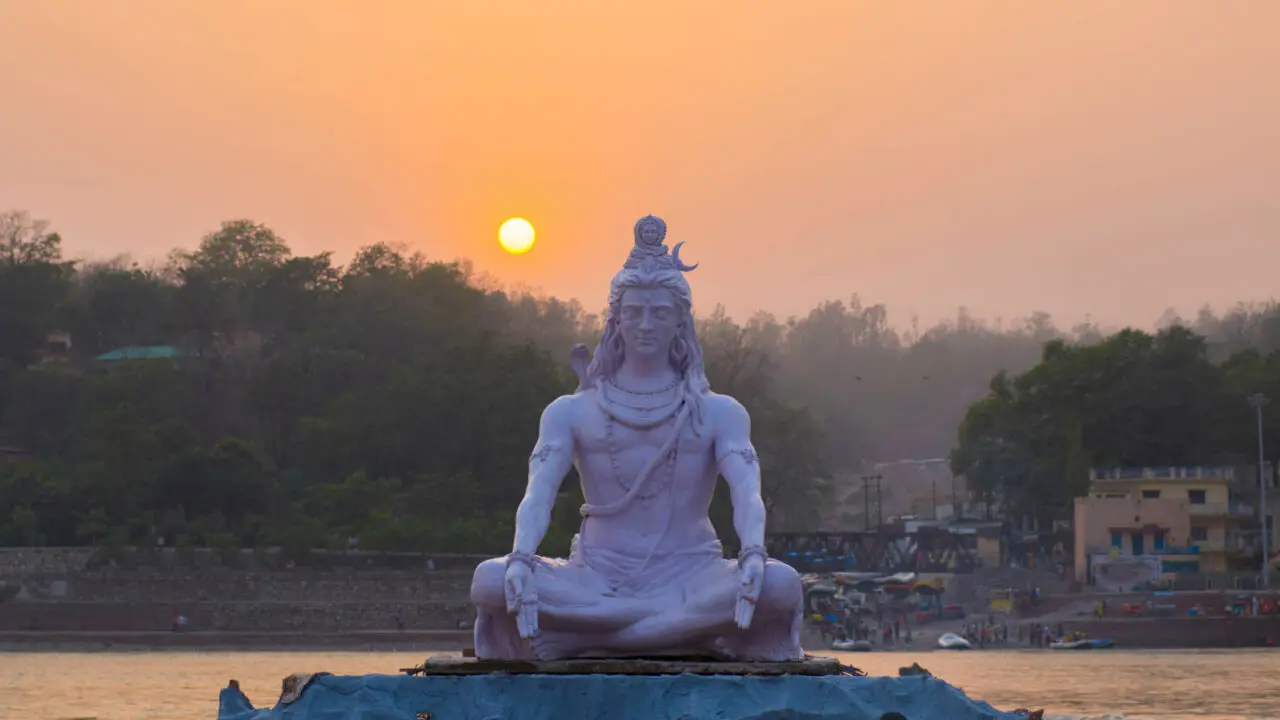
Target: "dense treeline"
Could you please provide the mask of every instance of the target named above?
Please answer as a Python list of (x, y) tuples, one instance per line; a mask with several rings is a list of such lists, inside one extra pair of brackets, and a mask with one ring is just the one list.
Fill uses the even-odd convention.
[[(270, 229), (246, 220), (226, 223), (191, 252), (176, 252), (165, 267), (148, 269), (124, 262), (77, 264), (63, 259), (60, 238), (19, 212), (2, 216), (0, 282), (4, 318), (0, 445), (22, 449), (27, 457), (0, 464), (0, 542), (11, 544), (166, 543), (229, 545), (340, 546), (355, 535), (363, 548), (501, 551), (508, 545), (541, 409), (575, 384), (566, 358), (574, 341), (591, 341), (598, 322), (574, 304), (485, 290), (464, 265), (433, 262), (382, 243), (361, 249), (344, 269), (326, 254), (298, 258)], [(722, 317), (707, 323), (709, 375), (718, 388), (741, 397), (753, 412), (767, 476), (766, 501), (781, 515), (813, 504), (829, 471), (823, 460), (822, 437), (806, 411), (780, 398), (770, 385), (765, 358), (744, 348), (739, 331)], [(576, 526), (577, 490), (571, 481), (549, 544), (563, 550)], [(54, 329), (71, 337), (70, 357), (51, 356), (46, 346)], [(102, 353), (150, 347), (148, 359), (109, 360)]]
[[(959, 428), (958, 445), (951, 457), (953, 472), (966, 474), (978, 491), (999, 494), (1013, 514), (1060, 515), (1074, 497), (1087, 491), (1090, 467), (1179, 466), (1256, 463), (1258, 456), (1257, 415), (1246, 399), (1257, 392), (1280, 400), (1280, 352), (1274, 343), (1279, 316), (1273, 311), (1255, 316), (1254, 332), (1232, 333), (1245, 346), (1215, 363), (1212, 343), (1181, 322), (1172, 322), (1154, 335), (1127, 329), (1094, 344), (1072, 344), (1056, 339), (1045, 346), (1041, 362), (1021, 375), (995, 374), (988, 396), (971, 407)], [(1280, 421), (1264, 423), (1264, 446), (1271, 464), (1280, 452)]]
[[(501, 551), (509, 545), (513, 512), (523, 490), (527, 460), (543, 405), (574, 386), (566, 356), (574, 341), (595, 345), (600, 318), (578, 304), (500, 291), (459, 263), (431, 262), (396, 245), (365, 246), (342, 268), (327, 254), (297, 257), (271, 229), (249, 221), (229, 221), (190, 251), (175, 251), (165, 264), (145, 268), (129, 261), (74, 262), (64, 257), (60, 238), (24, 212), (0, 213), (0, 446), (25, 449), (28, 458), (0, 463), (0, 544), (167, 543), (334, 546), (357, 534), (363, 548)], [(1105, 334), (1088, 323), (1062, 334), (1042, 313), (1008, 327), (984, 325), (965, 314), (928, 330), (894, 331), (883, 306), (862, 304), (855, 295), (849, 302), (825, 302), (804, 317), (781, 321), (762, 313), (742, 325), (703, 304), (699, 327), (713, 388), (739, 397), (752, 412), (774, 527), (810, 524), (832, 475), (859, 471), (865, 461), (947, 455), (968, 407), (989, 392), (992, 372), (1020, 373), (1033, 367), (1049, 340), (1051, 353), (1084, 353)], [(1209, 341), (1188, 339), (1204, 364), (1252, 346), (1268, 352), (1280, 346), (1280, 325), (1272, 308), (1241, 309), (1219, 320), (1204, 312), (1194, 325)], [(997, 438), (1015, 446), (983, 413), (1015, 425), (1019, 416), (988, 398), (969, 413), (957, 462), (976, 467), (972, 447)], [(562, 550), (576, 525), (577, 490), (570, 478), (549, 544)], [(93, 358), (119, 348), (169, 345), (175, 357), (102, 363)], [(50, 362), (43, 348), (54, 330), (71, 336), (70, 357)], [(1023, 446), (1047, 459), (1063, 441)], [(1080, 444), (1109, 433), (1086, 423)], [(613, 269), (600, 270), (601, 304)], [(728, 528), (726, 509), (718, 500), (715, 517)]]

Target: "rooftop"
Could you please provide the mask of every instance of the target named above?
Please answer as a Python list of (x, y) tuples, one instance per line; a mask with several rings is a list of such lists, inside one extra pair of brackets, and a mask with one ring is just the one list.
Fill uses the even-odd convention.
[(158, 346), (133, 346), (120, 348), (97, 356), (95, 360), (106, 362), (126, 360), (145, 359), (170, 359), (179, 357), (184, 353), (174, 346), (162, 345)]
[(1113, 482), (1155, 480), (1233, 480), (1236, 468), (1229, 466), (1155, 466), (1146, 467), (1092, 468), (1090, 472), (1090, 481), (1095, 482)]

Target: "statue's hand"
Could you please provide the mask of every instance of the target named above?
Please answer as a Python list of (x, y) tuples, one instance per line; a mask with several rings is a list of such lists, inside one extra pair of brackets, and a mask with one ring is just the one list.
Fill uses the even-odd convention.
[(764, 579), (764, 559), (758, 555), (751, 555), (741, 560), (739, 566), (740, 587), (735, 612), (735, 623), (739, 629), (748, 629), (752, 621), (756, 604), (760, 596)]
[(508, 612), (516, 616), (517, 627), (521, 637), (526, 639), (531, 638), (538, 634), (538, 597), (532, 568), (524, 563), (516, 562), (510, 564), (506, 570), (504, 586)]

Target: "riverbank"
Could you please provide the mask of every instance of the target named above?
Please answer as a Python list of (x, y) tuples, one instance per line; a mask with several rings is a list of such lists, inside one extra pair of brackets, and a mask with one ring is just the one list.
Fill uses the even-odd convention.
[[(1095, 598), (1079, 596), (1057, 603), (1053, 610), (1031, 618), (997, 618), (999, 625), (1008, 625), (1009, 642), (989, 644), (984, 650), (1042, 650), (1031, 643), (1033, 627), (1046, 624), (1056, 632), (1060, 626), (1066, 632), (1082, 632), (1092, 638), (1109, 638), (1121, 649), (1169, 649), (1190, 650), (1267, 648), (1267, 639), (1280, 648), (1280, 616), (1242, 617), (1224, 615), (1194, 616), (1181, 615), (1157, 617), (1110, 616), (1099, 619), (1092, 614), (1097, 602)], [(937, 621), (913, 627), (911, 643), (885, 647), (875, 642), (873, 652), (920, 652), (938, 649), (937, 640), (945, 632), (962, 635), (966, 622), (984, 622), (988, 615), (975, 614), (968, 619)], [(822, 652), (826, 645), (816, 631), (807, 629), (803, 639), (806, 648)], [(1197, 596), (1183, 602), (1202, 602), (1208, 607), (1221, 608), (1224, 595)]]

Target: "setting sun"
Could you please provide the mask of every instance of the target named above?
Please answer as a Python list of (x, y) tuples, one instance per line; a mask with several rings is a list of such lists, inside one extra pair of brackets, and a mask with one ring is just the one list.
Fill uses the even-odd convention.
[(511, 218), (503, 223), (499, 231), (499, 239), (502, 246), (508, 253), (519, 254), (526, 252), (533, 246), (535, 239), (535, 231), (531, 223), (521, 218)]

